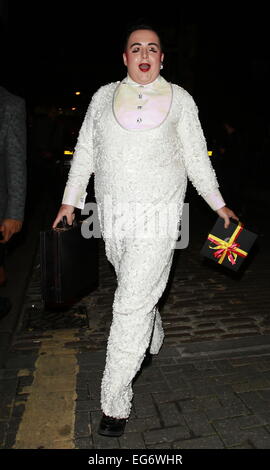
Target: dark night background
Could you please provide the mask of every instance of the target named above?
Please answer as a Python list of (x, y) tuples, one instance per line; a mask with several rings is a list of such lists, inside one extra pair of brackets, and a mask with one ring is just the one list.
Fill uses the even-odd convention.
[[(269, 176), (270, 138), (269, 95), (270, 73), (269, 34), (269, 7), (267, 2), (206, 2), (132, 1), (126, 2), (26, 0), (0, 0), (0, 86), (25, 99), (27, 116), (27, 193), (22, 230), (6, 242), (7, 285), (0, 285), (0, 448), (27, 448), (42, 450), (72, 447), (85, 449), (122, 448), (173, 449), (199, 449), (209, 448), (248, 449), (269, 448), (270, 417), (269, 408), (269, 339), (270, 331), (269, 300), (270, 254), (267, 243), (270, 231), (270, 197)], [(46, 303), (44, 293), (58, 292), (65, 284), (65, 277), (78, 281), (75, 262), (70, 269), (69, 259), (82, 261), (74, 244), (61, 243), (61, 235), (50, 230), (60, 207), (74, 148), (85, 113), (93, 94), (102, 85), (124, 79), (127, 72), (122, 59), (124, 33), (128, 24), (150, 22), (160, 33), (165, 49), (164, 68), (160, 75), (186, 89), (194, 98), (222, 195), (228, 207), (235, 212), (248, 230), (259, 235), (239, 273), (202, 257), (200, 252), (217, 218), (217, 213), (210, 208), (189, 182), (185, 201), (190, 202), (188, 223), (189, 247), (176, 250), (169, 281), (159, 301), (169, 347), (139, 384), (129, 435), (114, 444), (96, 437), (95, 424), (99, 414), (96, 395), (111, 316), (112, 298), (117, 279), (115, 272), (110, 276), (104, 246), (99, 242), (101, 260), (81, 262), (80, 271), (87, 282), (98, 279), (100, 288), (74, 304), (74, 297), (64, 305)], [(40, 231), (49, 231), (45, 273), (42, 256), (47, 243), (41, 243)], [(47, 404), (38, 390), (41, 376), (46, 377)], [(86, 202), (95, 200), (93, 174), (88, 185)], [(73, 394), (68, 367), (74, 359), (76, 363)], [(57, 421), (52, 415), (59, 401), (64, 417)], [(12, 309), (3, 315), (4, 298), (11, 299)], [(53, 366), (53, 359), (62, 366), (61, 383)], [(25, 434), (30, 415), (36, 422)], [(70, 408), (70, 396), (74, 397), (74, 408)], [(75, 209), (76, 215), (81, 218), (80, 209)], [(54, 432), (49, 437), (51, 422)]]
[[(30, 6), (1, 1), (2, 52), (1, 57), (1, 84), (10, 91), (25, 98), (28, 112), (28, 134), (30, 182), (32, 170), (35, 175), (44, 163), (43, 155), (47, 155), (46, 164), (63, 158), (63, 149), (73, 149), (83, 117), (92, 95), (101, 85), (125, 78), (126, 70), (122, 62), (122, 40), (127, 25), (143, 21), (154, 25), (160, 31), (165, 47), (165, 57), (162, 75), (168, 80), (182, 86), (192, 94), (199, 108), (202, 126), (207, 139), (208, 147), (214, 151), (212, 160), (225, 191), (226, 182), (239, 181), (238, 190), (234, 194), (234, 199), (241, 193), (241, 197), (258, 207), (269, 200), (268, 183), (268, 164), (270, 145), (269, 97), (268, 93), (270, 74), (267, 8), (259, 4), (242, 7), (233, 3), (204, 4), (200, 12), (195, 4), (188, 8), (185, 3), (153, 3), (95, 4), (91, 2), (75, 2), (71, 4), (59, 2), (36, 3)], [(222, 122), (227, 121), (237, 130), (238, 141), (233, 143), (231, 150)], [(40, 131), (40, 122), (50, 125), (50, 132)], [(74, 95), (76, 91), (82, 92), (79, 96)]]

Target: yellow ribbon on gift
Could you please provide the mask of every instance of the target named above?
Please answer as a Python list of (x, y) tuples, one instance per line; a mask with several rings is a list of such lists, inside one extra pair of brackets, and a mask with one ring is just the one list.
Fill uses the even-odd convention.
[(234, 265), (236, 262), (237, 256), (245, 257), (249, 254), (247, 252), (239, 248), (240, 245), (237, 243), (235, 241), (240, 234), (243, 229), (243, 224), (239, 221), (238, 225), (228, 241), (219, 238), (214, 235), (210, 234), (208, 235), (208, 239), (218, 245), (213, 247), (209, 245), (209, 249), (219, 250), (213, 255), (220, 260), (217, 262), (221, 265), (227, 255), (230, 262)]

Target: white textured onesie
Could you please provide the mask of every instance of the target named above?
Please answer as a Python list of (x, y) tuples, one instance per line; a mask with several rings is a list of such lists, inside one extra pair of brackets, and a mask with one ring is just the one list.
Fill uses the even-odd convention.
[[(101, 404), (104, 414), (117, 418), (129, 418), (133, 394), (132, 381), (140, 367), (150, 343), (150, 353), (157, 354), (162, 346), (164, 335), (160, 314), (156, 305), (166, 286), (169, 275), (182, 212), (188, 177), (198, 192), (214, 211), (225, 205), (219, 192), (217, 180), (208, 155), (206, 144), (198, 117), (198, 110), (191, 95), (178, 85), (171, 84), (172, 96), (170, 109), (162, 122), (154, 128), (140, 130), (124, 128), (116, 118), (113, 105), (115, 92), (121, 84), (116, 82), (101, 87), (93, 96), (80, 131), (62, 202), (83, 209), (86, 195), (85, 191), (91, 174), (95, 174), (94, 185), (101, 231), (105, 242), (106, 256), (113, 265), (117, 276), (117, 287), (114, 298), (112, 323), (108, 340), (106, 363), (101, 386)], [(161, 237), (153, 235), (144, 238), (136, 235), (136, 224), (142, 227), (142, 220), (154, 218), (153, 209), (160, 204), (177, 208), (173, 220), (170, 219), (170, 235)], [(111, 215), (115, 224), (121, 219), (120, 230), (110, 232)], [(108, 218), (105, 208), (105, 199), (111, 201), (112, 213)], [(123, 202), (128, 203), (129, 210), (124, 215), (119, 208)], [(139, 217), (135, 209), (139, 205)]]

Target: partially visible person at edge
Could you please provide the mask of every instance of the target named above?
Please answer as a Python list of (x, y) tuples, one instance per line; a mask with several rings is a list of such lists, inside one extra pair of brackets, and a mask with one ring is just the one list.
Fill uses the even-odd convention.
[[(95, 173), (95, 193), (101, 230), (105, 243), (107, 259), (114, 265), (118, 283), (113, 302), (113, 317), (107, 345), (106, 363), (101, 385), (101, 408), (103, 412), (98, 430), (99, 434), (107, 436), (119, 436), (123, 433), (130, 414), (133, 396), (132, 381), (148, 355), (158, 354), (164, 340), (164, 332), (157, 304), (166, 286), (169, 275), (183, 207), (188, 177), (209, 206), (224, 220), (225, 228), (230, 225), (230, 217), (238, 219), (234, 212), (227, 207), (219, 191), (216, 176), (209, 159), (206, 144), (198, 116), (198, 110), (191, 95), (181, 87), (167, 82), (159, 73), (163, 67), (164, 53), (159, 35), (151, 26), (139, 25), (129, 31), (123, 54), (123, 61), (127, 68), (127, 76), (121, 81), (101, 86), (92, 98), (80, 131), (61, 206), (52, 226), (54, 229), (65, 215), (70, 225), (74, 218), (74, 207), (83, 208), (86, 195), (85, 191), (90, 175)], [(140, 227), (146, 216), (150, 222), (153, 217), (153, 206), (157, 212), (159, 202), (168, 207), (172, 204), (179, 209), (172, 222), (170, 236), (160, 237), (154, 235), (144, 239), (134, 236), (134, 231)], [(110, 196), (112, 201), (112, 217), (118, 222), (120, 202), (130, 203), (126, 216), (122, 219), (121, 230), (107, 236), (108, 221), (104, 210), (105, 196)], [(135, 217), (133, 202), (139, 203), (142, 210), (142, 217)]]
[[(0, 286), (5, 284), (7, 281), (5, 269), (5, 257), (6, 247), (8, 242), (12, 236), (20, 231), (23, 223), (26, 192), (26, 116), (25, 101), (21, 98), (9, 92), (3, 87), (0, 86)], [(7, 315), (12, 305), (9, 297), (0, 297), (0, 319)]]

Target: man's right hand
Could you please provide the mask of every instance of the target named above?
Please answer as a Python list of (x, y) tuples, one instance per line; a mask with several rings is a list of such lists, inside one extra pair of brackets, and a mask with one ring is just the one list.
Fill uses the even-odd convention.
[(71, 226), (75, 217), (74, 210), (74, 206), (65, 204), (62, 204), (60, 208), (56, 218), (53, 223), (52, 228), (56, 228), (56, 227), (65, 215), (66, 216), (68, 224)]

